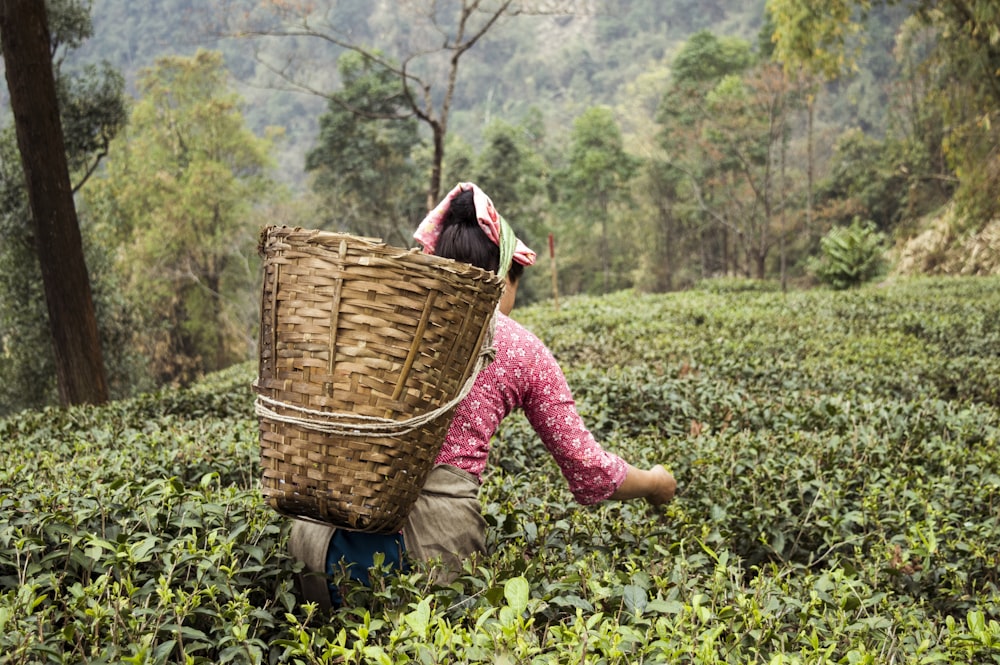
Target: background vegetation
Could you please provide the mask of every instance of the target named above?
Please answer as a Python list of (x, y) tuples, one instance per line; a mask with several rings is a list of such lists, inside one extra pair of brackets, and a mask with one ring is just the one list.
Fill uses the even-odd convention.
[[(48, 2), (63, 118), (112, 394), (118, 398), (160, 385), (180, 384), (255, 355), (257, 261), (254, 237), (265, 222), (342, 230), (405, 245), (428, 204), (461, 179), (480, 183), (546, 264), (548, 236), (554, 236), (562, 294), (678, 290), (712, 277), (752, 277), (798, 288), (823, 283), (845, 286), (886, 274), (988, 274), (1000, 266), (995, 211), (1000, 58), (993, 40), (1000, 18), (986, 5), (963, 14), (964, 2), (839, 2), (814, 8), (815, 0), (554, 2), (435, 3), (394, 3), (342, 0), (319, 8), (299, 2), (158, 3), (156, 10), (120, 0), (63, 0)], [(1, 117), (0, 220), (0, 414), (55, 400), (53, 363), (29, 217), (9, 118)], [(521, 290), (523, 303), (551, 296), (547, 270), (535, 270)]]
[(508, 419), (495, 443), (482, 494), (493, 552), (450, 587), (434, 587), (422, 569), (366, 589), (347, 585), (351, 607), (323, 617), (295, 600), (293, 567), (284, 550), (288, 523), (263, 505), (258, 487), (259, 451), (250, 389), (253, 365), (237, 365), (183, 390), (169, 389), (103, 406), (28, 411), (0, 420), (0, 645), (6, 662), (578, 663), (1000, 663), (1000, 457), (1000, 392), (994, 379), (1000, 371), (1000, 284), (996, 278), (936, 278), (852, 290), (781, 293), (775, 282), (720, 280), (680, 293), (569, 297), (558, 312), (545, 304), (518, 310), (518, 317), (550, 343), (565, 369), (585, 418), (605, 445), (641, 463), (666, 462), (681, 481), (678, 499), (664, 509), (614, 502), (585, 509), (574, 505), (557, 468), (522, 418)]

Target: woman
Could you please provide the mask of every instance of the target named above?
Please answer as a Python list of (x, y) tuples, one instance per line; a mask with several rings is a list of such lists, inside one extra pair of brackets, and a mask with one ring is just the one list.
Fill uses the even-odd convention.
[[(326, 526), (296, 521), (290, 539), (290, 550), (312, 573), (331, 573), (342, 559), (355, 563), (353, 575), (362, 580), (371, 564), (371, 548), (383, 551), (394, 565), (404, 565), (402, 550), (411, 559), (442, 562), (436, 578), (447, 582), (461, 570), (463, 560), (485, 551), (485, 526), (478, 497), (479, 482), (486, 466), (491, 440), (504, 417), (516, 409), (521, 409), (560, 468), (576, 500), (585, 506), (604, 500), (646, 499), (656, 506), (671, 500), (677, 487), (674, 477), (660, 465), (642, 471), (601, 447), (582, 423), (563, 373), (551, 353), (538, 338), (510, 318), (523, 268), (534, 263), (535, 254), (516, 238), (485, 193), (473, 183), (459, 183), (421, 223), (414, 236), (427, 253), (472, 264), (507, 276), (507, 284), (500, 303), (494, 340), (495, 360), (478, 375), (470, 393), (456, 408), (453, 420), (427, 482), (400, 536), (374, 536), (338, 531)], [(306, 599), (330, 606), (323, 574), (302, 579)]]

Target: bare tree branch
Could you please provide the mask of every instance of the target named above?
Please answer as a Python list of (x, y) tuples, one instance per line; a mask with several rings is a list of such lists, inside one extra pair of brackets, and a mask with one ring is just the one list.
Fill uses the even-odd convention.
[[(407, 30), (419, 37), (418, 45), (396, 44), (396, 54), (385, 53), (339, 28), (332, 19), (334, 6), (326, 5), (323, 10), (304, 0), (270, 0), (258, 4), (249, 11), (223, 11), (222, 25), (234, 22), (238, 25), (220, 30), (224, 35), (258, 42), (274, 39), (302, 40), (325, 45), (335, 50), (351, 51), (399, 79), (401, 100), (410, 113), (376, 113), (350, 104), (325, 85), (315, 83), (314, 76), (303, 74), (303, 56), (288, 55), (283, 62), (275, 62), (260, 45), (254, 48), (255, 58), (266, 71), (281, 81), (280, 88), (323, 98), (360, 117), (373, 120), (401, 120), (415, 117), (430, 130), (433, 156), (427, 191), (428, 207), (432, 206), (440, 194), (446, 135), (457, 87), (461, 58), (493, 31), (504, 16), (592, 13), (594, 0), (529, 1), (525, 0), (460, 0), (456, 13), (448, 17), (448, 8), (435, 0), (399, 3), (402, 20), (412, 19)], [(444, 88), (437, 97), (432, 81), (443, 81)], [(436, 67), (441, 74), (432, 74)]]

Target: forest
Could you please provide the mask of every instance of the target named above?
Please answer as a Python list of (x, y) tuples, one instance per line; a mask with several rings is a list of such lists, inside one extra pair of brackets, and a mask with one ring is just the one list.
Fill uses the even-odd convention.
[[(542, 260), (521, 288), (522, 305), (551, 301), (551, 270), (562, 296), (683, 291), (723, 277), (791, 289), (850, 289), (866, 282), (922, 275), (982, 275), (1000, 272), (1000, 6), (946, 1), (794, 0), (451, 0), (445, 1), (165, 0), (153, 6), (122, 0), (48, 0), (45, 4), (56, 99), (108, 397), (116, 399), (171, 385), (178, 387), (256, 356), (260, 267), (257, 235), (267, 223), (342, 231), (412, 247), (411, 230), (456, 181), (476, 181)], [(0, 415), (67, 401), (60, 385), (59, 327), (47, 305), (46, 260), (43, 235), (34, 221), (10, 95), (3, 87), (0, 103)], [(17, 75), (4, 59), (7, 83)]]

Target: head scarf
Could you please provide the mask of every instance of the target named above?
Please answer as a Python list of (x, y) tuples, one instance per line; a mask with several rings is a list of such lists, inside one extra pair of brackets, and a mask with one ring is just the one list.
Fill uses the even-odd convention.
[(511, 259), (525, 266), (533, 265), (537, 254), (515, 237), (508, 223), (496, 210), (490, 198), (475, 183), (465, 182), (457, 185), (448, 194), (423, 220), (414, 234), (414, 238), (421, 244), (425, 253), (433, 254), (442, 229), (443, 221), (453, 199), (464, 191), (472, 190), (478, 224), (490, 240), (501, 248), (501, 274), (505, 274)]

